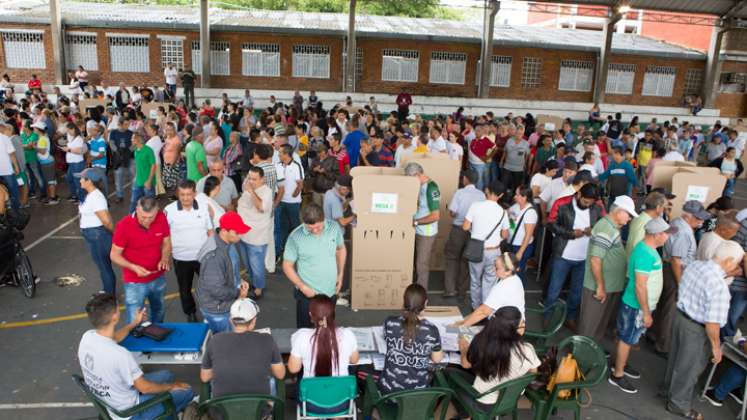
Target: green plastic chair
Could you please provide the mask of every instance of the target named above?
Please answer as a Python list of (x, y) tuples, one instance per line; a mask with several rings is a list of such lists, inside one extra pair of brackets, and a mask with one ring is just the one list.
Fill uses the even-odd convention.
[(105, 402), (94, 395), (90, 388), (80, 375), (74, 374), (72, 376), (73, 380), (84, 392), (87, 397), (93, 404), (98, 413), (98, 420), (112, 420), (109, 411), (118, 417), (129, 418), (155, 406), (162, 405), (165, 411), (153, 420), (165, 420), (174, 418), (176, 413), (176, 409), (171, 396), (168, 392), (159, 394), (155, 397), (137, 405), (125, 410), (118, 410), (113, 408)]
[[(455, 398), (455, 404), (462, 408), (469, 416), (473, 420), (488, 420), (498, 418), (505, 415), (511, 414), (513, 420), (517, 420), (518, 412), (517, 404), (519, 399), (527, 386), (533, 381), (536, 376), (535, 374), (528, 374), (503, 383), (492, 388), (487, 391), (480, 393), (460, 375), (456, 373), (451, 373), (447, 371), (445, 375), (439, 370), (436, 374), (436, 382), (440, 387), (447, 383), (454, 392)], [(476, 400), (497, 391), (499, 394), (496, 402), (488, 412), (481, 411), (467, 400)]]
[[(299, 384), (298, 391), (297, 419), (340, 418), (350, 418), (355, 419), (357, 414), (357, 410), (355, 402), (357, 395), (357, 381), (355, 376), (339, 376), (337, 377), (317, 377), (303, 378)], [(313, 413), (307, 407), (308, 402), (319, 408), (331, 408), (339, 406), (347, 402), (349, 403), (347, 408), (335, 413)]]
[[(364, 399), (364, 408), (363, 412), (364, 418), (369, 418), (374, 408), (378, 411), (380, 420), (398, 420), (402, 419), (413, 420), (444, 420), (452, 397), (453, 393), (448, 387), (433, 387), (421, 389), (400, 391), (381, 396), (377, 386), (372, 377), (368, 376), (366, 380), (366, 393)], [(436, 417), (436, 408), (440, 405), (441, 409), (440, 416)]]
[(545, 310), (542, 308), (533, 308), (527, 307), (525, 308), (527, 327), (524, 335), (524, 339), (533, 345), (537, 354), (541, 355), (545, 354), (548, 348), (547, 342), (559, 331), (566, 319), (566, 305), (565, 301), (558, 299), (552, 306), (549, 311), (549, 317), (545, 317)]
[[(558, 346), (558, 358), (570, 351), (577, 362), (579, 369), (583, 375), (583, 380), (566, 383), (556, 384), (551, 394), (544, 389), (538, 390), (527, 389), (526, 396), (531, 401), (535, 420), (547, 420), (555, 409), (565, 409), (574, 411), (575, 420), (581, 420), (581, 400), (582, 390), (591, 388), (601, 382), (607, 374), (608, 364), (603, 349), (591, 339), (585, 336), (572, 336), (562, 340)], [(562, 390), (571, 390), (571, 397), (567, 399), (558, 399), (558, 393)]]
[(277, 392), (277, 396), (258, 394), (242, 394), (211, 398), (211, 386), (209, 382), (202, 382), (198, 410), (200, 416), (206, 414), (209, 409), (211, 413), (219, 412), (223, 420), (254, 420), (263, 418), (263, 414), (268, 403), (273, 403), (272, 416), (273, 420), (283, 420), (285, 412), (285, 387), (283, 381), (276, 381)]

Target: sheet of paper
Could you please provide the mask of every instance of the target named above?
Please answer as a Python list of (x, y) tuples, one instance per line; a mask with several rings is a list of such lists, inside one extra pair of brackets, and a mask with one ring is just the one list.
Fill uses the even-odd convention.
[(270, 334), (271, 336), (271, 328), (267, 327), (265, 328), (264, 328), (253, 330), (256, 332), (266, 334)]
[(353, 327), (349, 328), (353, 333), (355, 335), (358, 347), (359, 352), (371, 352), (376, 351), (372, 328), (368, 327)]
[(686, 194), (685, 201), (695, 200), (700, 202), (705, 203), (709, 192), (709, 188), (705, 186), (689, 185)]
[(438, 316), (434, 317), (426, 317), (426, 319), (434, 324), (438, 328), (441, 339), (443, 351), (458, 351), (458, 332), (451, 328), (447, 328), (451, 325), (463, 319), (461, 316)]
[(385, 356), (383, 354), (375, 353), (371, 353), (372, 361), (373, 361), (374, 369), (380, 371), (384, 369), (385, 360)]
[(384, 337), (384, 331), (383, 326), (376, 326), (371, 328), (374, 338), (376, 347), (376, 351), (381, 354), (386, 354), (386, 343)]
[(373, 360), (372, 355), (374, 353), (360, 353), (359, 362), (355, 365), (366, 365), (373, 364)]

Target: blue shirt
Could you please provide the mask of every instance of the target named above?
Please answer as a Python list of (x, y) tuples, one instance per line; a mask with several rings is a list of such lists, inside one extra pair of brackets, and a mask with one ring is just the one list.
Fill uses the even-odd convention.
[(109, 135), (110, 142), (118, 149), (131, 149), (132, 143), (132, 138), (133, 132), (129, 130), (120, 131), (118, 128), (117, 130), (111, 131)]
[(89, 152), (92, 159), (92, 167), (97, 167), (106, 168), (107, 164), (106, 149), (107, 146), (105, 141), (102, 137), (98, 137), (89, 141)]
[(364, 134), (357, 130), (354, 130), (348, 133), (343, 142), (343, 146), (344, 145), (349, 156), (351, 168), (357, 166), (358, 164), (360, 153), (360, 148), (361, 142), (364, 138)]
[(634, 170), (630, 162), (624, 160), (619, 163), (612, 159), (609, 163), (608, 169), (598, 177), (600, 183), (605, 181), (609, 177), (623, 176), (627, 178), (627, 190), (626, 195), (631, 195), (633, 186), (636, 184), (637, 180)]

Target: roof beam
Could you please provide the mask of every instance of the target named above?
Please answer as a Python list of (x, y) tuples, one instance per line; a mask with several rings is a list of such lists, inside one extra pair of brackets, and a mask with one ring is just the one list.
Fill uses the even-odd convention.
[(730, 18), (739, 13), (747, 7), (747, 0), (737, 0), (733, 6), (722, 16), (722, 19), (726, 19)]

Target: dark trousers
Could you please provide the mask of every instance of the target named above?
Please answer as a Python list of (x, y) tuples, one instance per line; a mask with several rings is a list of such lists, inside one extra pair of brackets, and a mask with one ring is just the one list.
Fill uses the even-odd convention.
[(610, 329), (610, 324), (614, 323), (619, 309), (619, 304), (622, 294), (621, 292), (616, 292), (608, 293), (605, 301), (601, 302), (594, 297), (595, 291), (584, 287), (582, 293), (580, 315), (578, 326), (578, 334), (587, 336), (593, 339), (598, 343), (601, 343), (605, 335)]
[[(308, 298), (295, 287), (293, 292), (296, 302), (296, 324), (297, 328), (314, 328), (313, 324), (310, 317), (309, 310), (310, 299)], [(333, 304), (336, 304), (337, 294), (331, 297)]]
[(504, 169), (502, 171), (503, 178), (502, 181), (507, 189), (507, 190), (511, 191), (515, 191), (515, 189), (522, 185), (524, 181), (525, 173), (524, 171), (515, 172)]
[(695, 388), (700, 376), (707, 366), (711, 353), (708, 339), (704, 325), (695, 322), (687, 318), (679, 310), (675, 309), (671, 331), (672, 341), (671, 349), (668, 360), (664, 384), (664, 388), (667, 398), (667, 409), (678, 414), (684, 414), (690, 412)]
[(199, 276), (200, 266), (199, 261), (181, 261), (174, 259), (174, 268), (179, 288), (179, 293), (183, 312), (188, 315), (196, 313), (196, 304), (191, 291), (194, 277)]
[(466, 293), (468, 286), (468, 279), (469, 277), (467, 260), (463, 258), (463, 253), (467, 243), (470, 238), (470, 233), (464, 230), (460, 226), (452, 225), (444, 250), (444, 256), (446, 260), (446, 265), (444, 281), (446, 293)]
[(195, 105), (194, 99), (195, 101), (194, 92), (194, 86), (184, 86), (183, 89), (185, 98), (185, 102), (189, 110), (190, 109)]
[(672, 341), (672, 326), (676, 311), (677, 293), (678, 286), (672, 270), (671, 264), (665, 262), (663, 266), (663, 286), (661, 295), (653, 314), (653, 325), (649, 330), (648, 334), (655, 342), (655, 348), (658, 352), (669, 353)]

